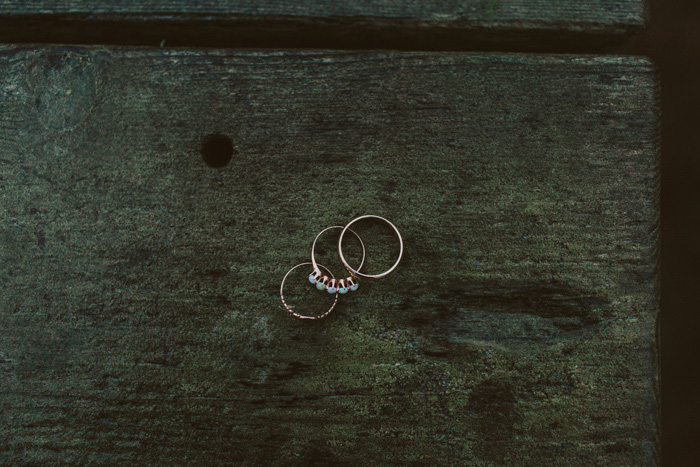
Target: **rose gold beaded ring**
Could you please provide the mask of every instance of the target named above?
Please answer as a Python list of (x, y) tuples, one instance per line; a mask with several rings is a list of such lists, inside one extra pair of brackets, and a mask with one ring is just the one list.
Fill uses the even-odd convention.
[[(350, 291), (355, 291), (359, 286), (356, 276), (352, 275), (344, 279), (337, 280), (322, 274), (315, 259), (315, 246), (319, 237), (325, 232), (332, 229), (343, 229), (343, 226), (331, 226), (321, 231), (314, 240), (312, 245), (311, 258), (313, 270), (309, 277), (310, 283), (315, 285), (320, 290), (325, 290), (329, 293), (337, 293), (344, 294)], [(364, 243), (358, 234), (351, 229), (348, 229), (359, 241), (362, 247), (362, 259), (357, 269), (361, 269), (364, 263), (366, 251)]]
[[(280, 287), (280, 295), (282, 303), (287, 311), (292, 315), (298, 318), (303, 319), (307, 319), (311, 320), (316, 319), (320, 319), (326, 317), (333, 310), (337, 303), (338, 299), (338, 293), (336, 293), (335, 299), (332, 306), (326, 311), (322, 314), (317, 316), (309, 316), (298, 313), (293, 309), (293, 307), (287, 304), (284, 298), (284, 285), (287, 278), (291, 272), (300, 267), (310, 265), (313, 263), (307, 262), (296, 265), (287, 272), (282, 281)], [(321, 265), (317, 264), (316, 266), (322, 268), (330, 274), (333, 279), (335, 279), (332, 273), (328, 269)]]
[[(365, 215), (356, 218), (346, 225), (341, 232), (338, 243), (338, 251), (341, 261), (347, 270), (354, 276), (376, 279), (382, 278), (390, 273), (398, 266), (403, 254), (403, 240), (397, 228), (388, 220), (382, 217), (374, 215)], [(343, 237), (351, 225), (363, 219), (377, 219), (386, 223), (393, 229), (398, 239), (400, 248), (398, 259), (396, 261), (389, 269), (379, 274), (369, 274), (361, 273), (350, 266), (343, 255), (342, 246)]]

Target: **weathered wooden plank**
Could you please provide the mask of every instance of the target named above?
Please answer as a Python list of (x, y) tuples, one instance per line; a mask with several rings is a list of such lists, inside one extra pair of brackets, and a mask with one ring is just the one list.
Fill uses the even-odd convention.
[[(656, 81), (653, 66), (640, 57), (536, 56), (497, 54), (298, 51), (238, 51), (4, 46), (0, 51), (0, 394), (0, 459), (7, 464), (58, 462), (284, 465), (336, 464), (341, 465), (646, 465), (656, 463), (655, 372), (657, 165)], [(278, 284), (286, 269), (307, 259), (311, 238), (323, 228), (368, 213), (384, 215), (402, 229), (406, 258), (389, 280), (367, 283), (321, 322), (300, 322), (287, 315), (279, 303)], [(229, 163), (215, 169), (203, 161), (202, 144), (212, 133), (230, 138), (235, 151)]]
[(70, 38), (72, 42), (103, 41), (126, 43), (131, 41), (162, 40), (189, 45), (194, 41), (219, 43), (240, 42), (260, 45), (274, 42), (286, 47), (297, 45), (355, 47), (362, 45), (420, 48), (456, 48), (492, 43), (530, 44), (554, 46), (566, 38), (588, 43), (616, 41), (646, 25), (646, 0), (470, 0), (440, 1), (410, 0), (379, 2), (352, 2), (344, 0), (286, 1), (253, 2), (228, 0), (147, 2), (132, 0), (116, 2), (82, 0), (67, 2), (54, 0), (41, 2), (0, 3), (0, 41), (19, 40), (36, 42)]

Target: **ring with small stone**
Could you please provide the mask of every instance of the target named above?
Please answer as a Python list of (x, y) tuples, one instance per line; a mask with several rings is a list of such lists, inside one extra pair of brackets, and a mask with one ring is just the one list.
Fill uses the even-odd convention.
[[(325, 290), (329, 293), (337, 293), (344, 294), (348, 292), (357, 290), (359, 286), (356, 276), (351, 274), (349, 277), (337, 280), (333, 277), (329, 277), (321, 273), (315, 258), (315, 246), (319, 237), (325, 232), (332, 229), (343, 229), (343, 226), (332, 226), (323, 230), (317, 235), (312, 244), (311, 258), (312, 262), (313, 270), (309, 276), (309, 282), (315, 285), (318, 290)], [(361, 269), (365, 259), (366, 252), (364, 243), (358, 234), (351, 229), (348, 230), (359, 240), (362, 247), (362, 259), (360, 264), (357, 269)]]

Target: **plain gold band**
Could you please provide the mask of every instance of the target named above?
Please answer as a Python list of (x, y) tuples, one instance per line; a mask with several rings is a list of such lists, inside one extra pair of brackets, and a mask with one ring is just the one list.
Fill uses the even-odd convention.
[[(351, 274), (361, 277), (377, 279), (381, 278), (389, 274), (398, 266), (403, 254), (403, 241), (400, 233), (393, 223), (382, 217), (374, 215), (365, 215), (356, 218), (346, 225), (340, 235), (338, 243), (338, 252), (342, 263)], [(382, 273), (373, 275), (369, 274), (361, 273), (357, 270), (353, 269), (346, 261), (342, 251), (342, 241), (346, 231), (348, 230), (350, 226), (360, 220), (369, 218), (378, 219), (388, 224), (394, 231), (399, 241), (400, 247), (399, 257), (391, 268)]]

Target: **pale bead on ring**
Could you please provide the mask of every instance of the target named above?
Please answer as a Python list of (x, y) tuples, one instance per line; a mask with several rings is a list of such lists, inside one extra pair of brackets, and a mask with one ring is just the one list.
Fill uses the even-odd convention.
[[(312, 245), (311, 256), (312, 265), (314, 270), (309, 276), (309, 282), (315, 285), (320, 290), (325, 290), (329, 293), (337, 293), (344, 294), (350, 291), (354, 291), (358, 289), (359, 285), (356, 278), (352, 275), (344, 279), (337, 280), (322, 274), (315, 259), (315, 246), (319, 237), (325, 232), (332, 229), (344, 229), (344, 226), (331, 226), (321, 231), (315, 238)], [(359, 235), (351, 229), (348, 230), (359, 240), (362, 247), (362, 259), (360, 264), (357, 269), (361, 269), (365, 260), (366, 250), (363, 242)]]
[[(338, 293), (335, 294), (335, 299), (331, 307), (326, 311), (322, 314), (317, 316), (313, 316), (303, 315), (294, 311), (293, 307), (287, 304), (284, 298), (283, 291), (285, 282), (290, 273), (299, 267), (308, 265), (312, 264), (309, 262), (304, 262), (306, 263), (301, 263), (291, 268), (285, 275), (281, 283), (280, 288), (280, 295), (282, 303), (285, 309), (292, 315), (298, 318), (311, 320), (316, 319), (320, 319), (326, 317), (333, 310), (337, 303), (338, 299)], [(333, 276), (332, 272), (322, 265), (317, 265), (325, 270), (332, 276)]]

